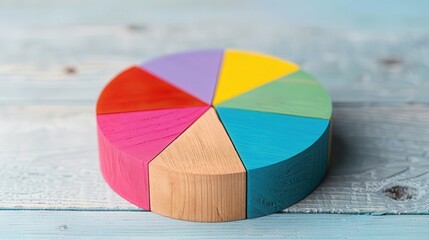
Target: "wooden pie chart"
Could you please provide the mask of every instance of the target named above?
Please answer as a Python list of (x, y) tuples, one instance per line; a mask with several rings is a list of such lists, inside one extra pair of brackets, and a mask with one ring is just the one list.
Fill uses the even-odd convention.
[(314, 190), (324, 177), (328, 166), (330, 146), (330, 126), (332, 107), (330, 96), (320, 83), (294, 63), (264, 54), (230, 49), (222, 50), (202, 50), (175, 54), (158, 58), (138, 66), (132, 66), (118, 75), (102, 90), (97, 103), (97, 122), (100, 162), (101, 171), (105, 180), (116, 193), (139, 207), (169, 217), (191, 221), (210, 222), (230, 221), (263, 216), (280, 211), (301, 200)]

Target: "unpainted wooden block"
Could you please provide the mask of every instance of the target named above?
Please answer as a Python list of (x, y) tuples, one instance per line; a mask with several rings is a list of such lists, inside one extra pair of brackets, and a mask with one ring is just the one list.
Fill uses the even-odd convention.
[(229, 221), (242, 219), (246, 218), (246, 171), (225, 130), (217, 117), (215, 110), (211, 108), (178, 138), (156, 157), (149, 165), (151, 210), (169, 217), (187, 220), (208, 222)]

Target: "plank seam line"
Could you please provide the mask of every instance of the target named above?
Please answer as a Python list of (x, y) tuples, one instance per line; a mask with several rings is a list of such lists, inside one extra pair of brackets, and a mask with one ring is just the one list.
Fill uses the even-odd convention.
[[(59, 209), (35, 208), (22, 209), (10, 208), (0, 208), (0, 212), (6, 212), (19, 211), (23, 212), (28, 211), (36, 211), (59, 212), (132, 212), (149, 213), (153, 212), (142, 209), (83, 209), (63, 209), (57, 208)], [(376, 211), (372, 212), (362, 212), (358, 213), (346, 212), (339, 213), (331, 212), (309, 212), (311, 213), (305, 212), (277, 212), (270, 215), (285, 215), (289, 214), (310, 215), (320, 215), (324, 214), (335, 215), (355, 215), (372, 216), (376, 217), (377, 216), (400, 216), (402, 215), (407, 216), (428, 215), (429, 217), (429, 212), (423, 213), (399, 213), (379, 212)]]

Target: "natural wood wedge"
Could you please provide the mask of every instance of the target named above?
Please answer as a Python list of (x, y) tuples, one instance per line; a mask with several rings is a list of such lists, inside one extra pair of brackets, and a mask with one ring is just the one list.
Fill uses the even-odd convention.
[(149, 177), (151, 210), (162, 215), (185, 220), (209, 222), (228, 221), (243, 219), (246, 217), (246, 171), (226, 132), (216, 114), (215, 110), (211, 108), (203, 115), (149, 164)]

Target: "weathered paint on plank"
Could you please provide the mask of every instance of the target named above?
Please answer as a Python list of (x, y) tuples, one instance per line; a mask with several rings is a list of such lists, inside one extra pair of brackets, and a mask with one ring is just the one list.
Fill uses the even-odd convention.
[(182, 221), (166, 218), (150, 212), (105, 212), (57, 211), (0, 211), (0, 219), (1, 233), (0, 238), (5, 239), (102, 239), (259, 239), (393, 239), (427, 239), (429, 232), (429, 216), (425, 215), (381, 216), (359, 215), (313, 214), (275, 214), (261, 218), (225, 223), (197, 223)]
[[(95, 128), (91, 106), (75, 106), (81, 103), (93, 104), (100, 89), (112, 76), (125, 67), (159, 55), (194, 48), (221, 47), (235, 47), (266, 52), (296, 61), (324, 83), (335, 101), (356, 102), (428, 102), (429, 51), (427, 1), (364, 0), (351, 12), (349, 7), (353, 0), (329, 1), (313, 1), (310, 10), (305, 1), (235, 1), (224, 8), (224, 1), (149, 1), (103, 1), (47, 0), (42, 2), (0, 1), (0, 51), (3, 55), (0, 59), (0, 110), (0, 140), (0, 155), (1, 169), (0, 196), (2, 208), (123, 209), (136, 209), (111, 191), (102, 181), (96, 162)], [(304, 201), (288, 209), (288, 211), (331, 212), (389, 211), (395, 213), (428, 211), (427, 192), (429, 163), (428, 134), (428, 107), (413, 105), (409, 107), (342, 107), (335, 109), (334, 166), (324, 184)], [(117, 235), (103, 236), (103, 239), (123, 234), (124, 221), (93, 227), (109, 217), (105, 215), (94, 216), (83, 212), (76, 213), (62, 212), (45, 213), (3, 212), (0, 216), (2, 228), (0, 238), (36, 238), (34, 233), (47, 232), (54, 235), (41, 234), (40, 238), (66, 237), (69, 233), (75, 238), (89, 238), (86, 234), (99, 235), (112, 232)], [(348, 219), (337, 222), (314, 214), (303, 220), (296, 219), (271, 227), (277, 218), (268, 217), (266, 224), (259, 228), (241, 227), (233, 237), (245, 236), (248, 229), (253, 236), (268, 228), (268, 236), (277, 236), (281, 229), (287, 229), (296, 239), (315, 232), (313, 227), (332, 222), (336, 227), (319, 229), (330, 239), (343, 233), (337, 229), (350, 221), (350, 236), (372, 238), (385, 234), (391, 239), (402, 237), (406, 239), (428, 234), (415, 227), (429, 224), (419, 216), (399, 216), (393, 221), (374, 219), (366, 226), (362, 217), (357, 223)], [(386, 199), (384, 189), (395, 185), (408, 186), (413, 198), (405, 201)], [(59, 106), (3, 106), (10, 103), (23, 104), (56, 104)], [(204, 235), (218, 236), (223, 231), (212, 231), (213, 224)], [(186, 230), (189, 236), (200, 228), (192, 227)], [(111, 221), (122, 214), (109, 213)], [(159, 218), (157, 225), (168, 226), (164, 224), (165, 218)], [(62, 225), (67, 222), (74, 221), (77, 225)], [(138, 226), (129, 235), (142, 230)], [(79, 226), (77, 235), (72, 226)], [(166, 45), (165, 39), (175, 39)], [(242, 42), (243, 33), (248, 37)], [(354, 127), (357, 118), (359, 128)], [(133, 219), (130, 223), (141, 224)], [(305, 10), (307, 14), (296, 14)], [(204, 236), (200, 231), (196, 236)], [(88, 219), (101, 221), (83, 221)]]
[[(420, 101), (429, 102), (429, 60), (429, 30), (425, 24), (429, 19), (427, 12), (429, 1), (379, 1), (363, 0), (356, 11), (351, 11), (345, 1), (313, 1), (311, 10), (304, 1), (236, 1), (225, 8), (224, 1), (205, 1), (203, 5), (197, 1), (183, 1), (179, 4), (166, 1), (126, 1), (110, 1), (107, 5), (103, 0), (78, 1), (70, 0), (60, 1), (47, 0), (40, 3), (13, 1), (1, 1), (0, 6), (0, 28), (2, 32), (0, 39), (0, 77), (2, 81), (0, 96), (1, 103), (49, 103), (53, 102), (72, 103), (94, 103), (102, 86), (117, 73), (126, 67), (163, 54), (198, 48), (233, 48), (248, 49), (271, 54), (296, 62), (322, 82), (330, 92), (334, 101), (413, 102)], [(237, 21), (237, 17), (247, 20)], [(303, 11), (308, 14), (296, 14)]]
[[(286, 210), (290, 212), (357, 213), (368, 212), (413, 213), (428, 213), (429, 205), (429, 192), (427, 188), (429, 182), (429, 106), (416, 104), (383, 106), (368, 106), (356, 104), (334, 104), (332, 167), (323, 183), (310, 195), (299, 203)], [(96, 132), (93, 106), (60, 105), (43, 106), (34, 105), (30, 106), (0, 106), (0, 136), (7, 136), (0, 138), (0, 176), (4, 179), (0, 183), (0, 208), (7, 209), (117, 209), (130, 210), (136, 208), (115, 194), (102, 179), (98, 164)], [(411, 195), (411, 199), (397, 201), (385, 195), (394, 196), (394, 187), (391, 193), (383, 191), (395, 186), (402, 186)]]

